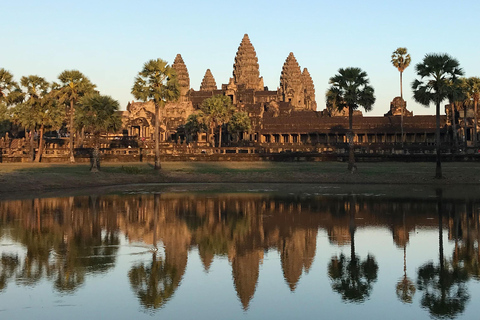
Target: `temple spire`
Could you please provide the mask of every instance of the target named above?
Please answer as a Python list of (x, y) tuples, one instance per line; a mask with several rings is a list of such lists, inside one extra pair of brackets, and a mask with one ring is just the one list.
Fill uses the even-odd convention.
[(216, 82), (210, 70), (211, 69), (207, 69), (203, 79), (200, 87), (200, 91), (210, 91), (217, 90), (217, 87)]
[(245, 89), (252, 89), (260, 91), (264, 90), (263, 85), (263, 79), (264, 78), (260, 77), (258, 60), (256, 54), (255, 50), (247, 34), (245, 34), (241, 42), (236, 54), (234, 66), (233, 75), (235, 85), (245, 85)]
[(317, 107), (315, 99), (315, 90), (312, 78), (307, 68), (304, 68), (303, 72), (302, 73), (302, 82), (304, 90), (304, 103), (305, 109), (315, 111)]
[(292, 106), (298, 109), (304, 109), (304, 93), (302, 81), (302, 75), (300, 67), (293, 53), (290, 52), (283, 66), (280, 79), (280, 96), (284, 102), (290, 102)]
[(181, 96), (185, 96), (186, 94), (190, 88), (190, 81), (188, 71), (186, 66), (181, 55), (177, 54), (174, 61), (173, 66), (172, 64), (173, 69), (175, 69), (180, 89), (180, 92)]

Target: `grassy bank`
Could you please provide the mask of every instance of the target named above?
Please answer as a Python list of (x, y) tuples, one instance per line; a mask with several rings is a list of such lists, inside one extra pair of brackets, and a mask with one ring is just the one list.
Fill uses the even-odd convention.
[(370, 163), (359, 163), (357, 173), (353, 174), (348, 173), (346, 169), (347, 164), (338, 162), (165, 162), (160, 172), (155, 172), (150, 163), (102, 163), (102, 171), (98, 173), (90, 173), (88, 164), (66, 164), (8, 163), (0, 164), (0, 193), (7, 193), (59, 190), (133, 184), (155, 183), (268, 183), (369, 184), (396, 184), (400, 185), (415, 184), (426, 184), (443, 186), (448, 185), (480, 185), (480, 163), (457, 163), (451, 162), (443, 164), (444, 179), (438, 180), (434, 178), (435, 163), (398, 163), (392, 162)]

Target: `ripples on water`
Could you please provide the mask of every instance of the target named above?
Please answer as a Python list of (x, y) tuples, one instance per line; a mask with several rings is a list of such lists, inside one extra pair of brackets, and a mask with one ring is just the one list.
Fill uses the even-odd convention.
[(273, 187), (245, 188), (243, 192), (225, 193), (199, 191), (190, 193), (188, 187), (165, 190), (135, 189), (118, 194), (2, 201), (0, 205), (0, 314), (3, 319), (80, 319), (91, 318), (132, 319), (157, 317), (168, 319), (313, 319), (322, 318), (345, 319), (417, 319), (442, 318), (477, 319), (480, 308), (474, 301), (480, 300), (479, 198), (453, 197), (440, 193), (411, 197), (387, 196), (380, 190), (346, 192), (335, 186), (311, 186), (305, 190), (286, 190)]

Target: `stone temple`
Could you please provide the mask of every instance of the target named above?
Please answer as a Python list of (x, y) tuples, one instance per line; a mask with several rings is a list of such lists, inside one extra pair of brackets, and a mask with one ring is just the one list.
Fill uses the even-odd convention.
[[(188, 116), (198, 110), (205, 99), (217, 95), (229, 96), (237, 110), (247, 112), (251, 120), (252, 128), (250, 132), (242, 134), (241, 141), (253, 145), (275, 144), (280, 145), (298, 144), (311, 145), (345, 143), (348, 129), (348, 110), (330, 110), (326, 108), (322, 111), (317, 111), (315, 87), (307, 67), (302, 70), (299, 63), (292, 52), (288, 54), (282, 68), (277, 90), (270, 90), (265, 86), (259, 71), (258, 59), (254, 47), (246, 33), (241, 41), (234, 59), (232, 77), (220, 87), (211, 71), (207, 69), (198, 91), (190, 87), (190, 80), (187, 67), (181, 55), (176, 56), (172, 65), (176, 71), (180, 87), (181, 95), (177, 102), (167, 103), (161, 113), (160, 126), (160, 141), (178, 143), (188, 141), (184, 128)], [(383, 116), (366, 117), (359, 111), (355, 111), (353, 121), (355, 134), (354, 139), (356, 143), (394, 143), (402, 141), (408, 143), (433, 143), (435, 139), (435, 116), (413, 116), (413, 112), (408, 111), (404, 100), (397, 96), (392, 102), (388, 112)], [(154, 127), (154, 106), (152, 102), (132, 102), (127, 104), (127, 109), (122, 116), (125, 132), (130, 136), (148, 140), (153, 137)], [(441, 136), (447, 139), (448, 118), (442, 115), (441, 121), (443, 129)], [(227, 144), (234, 139), (225, 130), (221, 139)], [(194, 141), (208, 143), (205, 137), (198, 136)], [(404, 111), (403, 124), (404, 137), (401, 136), (401, 115)], [(458, 129), (468, 128), (459, 123)], [(458, 123), (463, 120), (457, 118)]]

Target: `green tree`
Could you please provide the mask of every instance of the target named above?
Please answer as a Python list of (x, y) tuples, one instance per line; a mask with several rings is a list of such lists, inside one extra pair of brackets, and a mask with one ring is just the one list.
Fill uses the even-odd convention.
[(201, 118), (203, 122), (207, 125), (210, 130), (212, 136), (215, 129), (218, 128), (219, 134), (218, 147), (221, 147), (222, 138), (222, 126), (230, 121), (231, 118), (235, 111), (235, 109), (229, 96), (217, 95), (210, 98), (205, 99), (202, 104), (200, 109), (201, 111)]
[(119, 102), (110, 97), (98, 94), (84, 96), (80, 101), (77, 108), (77, 117), (76, 121), (77, 127), (83, 127), (88, 132), (93, 135), (94, 141), (94, 148), (92, 158), (91, 172), (98, 172), (100, 168), (100, 158), (99, 154), (100, 142), (100, 134), (104, 132), (113, 131), (117, 131), (121, 126), (121, 119), (118, 112), (119, 108)]
[(447, 98), (449, 91), (449, 85), (450, 81), (455, 81), (459, 76), (463, 75), (463, 71), (459, 66), (458, 61), (447, 54), (427, 54), (424, 58), (422, 62), (418, 63), (415, 67), (416, 72), (420, 79), (416, 79), (412, 84), (412, 88), (414, 93), (414, 99), (419, 103), (428, 107), (433, 102), (436, 106), (436, 169), (435, 178), (442, 178), (440, 146), (440, 105), (443, 100)]
[(229, 132), (233, 132), (236, 137), (237, 142), (238, 140), (241, 132), (248, 132), (252, 129), (251, 122), (250, 117), (249, 117), (247, 112), (239, 111), (241, 112), (235, 112), (232, 116), (231, 120), (228, 123), (228, 128)]
[(8, 71), (3, 68), (0, 68), (0, 135), (4, 135), (11, 127), (11, 112), (12, 110), (8, 107), (21, 102), (22, 98), (22, 94), (20, 89), (18, 83), (13, 80), (13, 75)]
[(473, 136), (473, 145), (476, 149), (477, 145), (477, 131), (478, 121), (477, 117), (478, 109), (478, 103), (480, 99), (480, 78), (476, 77), (469, 77), (471, 78), (467, 78), (467, 85), (469, 92), (469, 96), (470, 96), (473, 103), (474, 115)]
[(205, 132), (207, 131), (207, 127), (204, 123), (200, 121), (200, 117), (198, 113), (194, 113), (190, 115), (189, 115), (186, 121), (185, 126), (185, 131), (187, 136), (189, 140), (194, 140), (194, 138), (198, 133)]
[[(410, 65), (411, 59), (410, 54), (408, 54), (407, 49), (408, 48), (400, 47), (393, 52), (391, 57), (391, 61), (394, 67), (396, 67), (400, 74), (400, 96), (403, 102), (403, 85), (402, 76), (405, 69)], [(404, 141), (403, 119), (404, 113), (404, 104), (402, 103), (401, 118), (401, 133), (402, 145)]]
[(153, 101), (155, 108), (155, 120), (154, 118), (155, 130), (154, 136), (155, 144), (155, 159), (154, 170), (161, 170), (160, 158), (159, 137), (160, 109), (163, 109), (166, 103), (172, 101), (176, 101), (179, 97), (180, 93), (175, 71), (167, 62), (161, 59), (157, 59), (155, 60), (150, 60), (144, 64), (142, 71), (140, 71), (135, 79), (131, 92), (135, 98), (145, 101)]
[(463, 103), (467, 97), (466, 86), (466, 81), (462, 78), (458, 78), (460, 79), (455, 79), (451, 80), (448, 84), (449, 88), (447, 96), (451, 110), (452, 120), (451, 119), (452, 125), (452, 130), (454, 142), (455, 150), (458, 150), (459, 146), (458, 139), (457, 129), (456, 125), (457, 119), (456, 120), (457, 107)]
[(354, 152), (353, 127), (353, 111), (362, 106), (366, 111), (370, 111), (375, 101), (374, 90), (369, 84), (369, 80), (367, 77), (367, 73), (358, 68), (349, 67), (344, 69), (342, 68), (338, 70), (338, 74), (330, 78), (329, 83), (331, 85), (326, 94), (327, 104), (330, 104), (334, 108), (341, 110), (348, 107), (349, 117), (349, 130), (348, 134), (349, 146), (349, 157), (348, 170), (352, 173), (356, 171)]
[[(21, 78), (21, 85), (24, 89), (23, 96), (23, 102), (19, 104), (15, 107), (14, 114), (15, 121), (29, 131), (30, 137), (30, 149), (31, 160), (33, 161), (35, 157), (34, 150), (34, 135), (38, 126), (41, 124), (41, 118), (42, 111), (46, 102), (46, 98), (49, 88), (49, 83), (44, 78), (34, 75), (29, 76), (25, 76)], [(42, 126), (42, 131), (40, 132), (43, 136), (43, 131), (44, 127)], [(37, 154), (37, 161), (41, 157)], [(42, 135), (41, 139), (43, 139)]]
[(64, 70), (58, 77), (61, 83), (58, 93), (60, 103), (65, 103), (68, 109), (69, 117), (69, 123), (68, 127), (69, 137), (70, 159), (71, 163), (75, 162), (74, 153), (74, 130), (75, 108), (78, 101), (81, 97), (94, 92), (96, 86), (90, 82), (90, 80), (78, 70)]

